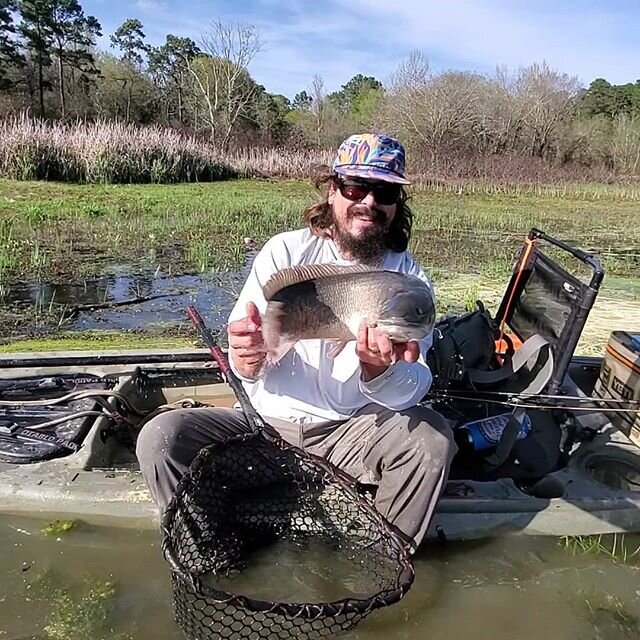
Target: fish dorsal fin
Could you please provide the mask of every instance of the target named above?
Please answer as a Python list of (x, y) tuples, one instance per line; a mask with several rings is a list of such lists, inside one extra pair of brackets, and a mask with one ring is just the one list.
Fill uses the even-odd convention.
[(299, 265), (292, 267), (282, 269), (272, 275), (263, 287), (263, 293), (266, 300), (269, 300), (285, 287), (302, 282), (331, 276), (362, 273), (368, 273), (379, 270), (373, 267), (359, 264), (344, 265), (329, 263), (321, 264)]

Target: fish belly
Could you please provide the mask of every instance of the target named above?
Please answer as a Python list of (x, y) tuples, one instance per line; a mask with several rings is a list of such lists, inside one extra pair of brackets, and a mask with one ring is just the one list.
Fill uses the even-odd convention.
[(362, 319), (367, 318), (375, 322), (379, 305), (385, 294), (380, 288), (379, 278), (374, 274), (361, 274), (366, 277), (355, 276), (335, 277), (305, 281), (291, 285), (281, 290), (269, 301), (263, 322), (263, 333), (266, 347), (269, 352), (281, 354), (293, 345), (296, 341), (306, 339), (324, 339), (345, 343), (356, 338)]

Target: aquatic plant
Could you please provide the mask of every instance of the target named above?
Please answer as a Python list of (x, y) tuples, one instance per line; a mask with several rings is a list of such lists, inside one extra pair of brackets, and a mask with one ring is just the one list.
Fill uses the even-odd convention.
[(640, 555), (640, 543), (634, 548), (628, 541), (624, 534), (613, 533), (605, 535), (601, 534), (588, 536), (564, 536), (559, 539), (559, 544), (567, 551), (573, 555), (584, 554), (594, 554), (607, 556), (614, 561), (626, 564), (630, 563), (631, 559)]
[(41, 530), (42, 533), (47, 536), (59, 535), (67, 532), (74, 528), (77, 524), (77, 521), (73, 520), (56, 520), (49, 523), (44, 527)]
[(95, 578), (85, 578), (82, 583), (80, 590), (76, 593), (59, 586), (53, 589), (48, 600), (54, 605), (43, 629), (50, 640), (83, 640), (90, 638), (97, 640), (127, 640), (130, 636), (122, 635), (114, 635), (108, 622), (110, 613), (116, 593), (116, 586), (114, 582)]

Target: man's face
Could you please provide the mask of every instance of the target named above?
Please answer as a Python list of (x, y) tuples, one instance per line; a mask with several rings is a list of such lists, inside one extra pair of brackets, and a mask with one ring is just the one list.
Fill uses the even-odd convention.
[(374, 262), (385, 252), (385, 237), (396, 214), (397, 202), (400, 195), (400, 185), (392, 183), (358, 178), (340, 177), (337, 184), (331, 184), (328, 199), (333, 214), (333, 237), (340, 248), (351, 254), (354, 259), (364, 262)]

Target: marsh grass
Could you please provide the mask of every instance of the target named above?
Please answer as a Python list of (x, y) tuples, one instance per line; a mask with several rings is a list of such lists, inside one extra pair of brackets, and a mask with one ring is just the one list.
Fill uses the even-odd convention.
[(19, 340), (12, 340), (0, 345), (0, 353), (52, 351), (114, 350), (154, 348), (200, 348), (202, 344), (198, 340), (196, 335), (190, 336), (180, 336), (168, 334), (150, 334), (144, 335), (139, 332), (124, 332), (105, 330), (66, 331), (64, 329), (56, 333), (48, 335)]
[(110, 121), (81, 122), (46, 122), (28, 117), (23, 114), (0, 121), (0, 176), (22, 181), (41, 180), (75, 183), (127, 184), (138, 183), (172, 184), (186, 182), (208, 182), (232, 178), (273, 176), (300, 177), (307, 174), (315, 165), (331, 163), (331, 155), (326, 151), (310, 152), (264, 148), (242, 149), (222, 155), (204, 139), (195, 137), (171, 128)]
[(173, 129), (164, 129), (156, 126), (142, 127), (131, 124), (107, 121), (66, 123), (40, 121), (21, 115), (0, 122), (0, 175), (21, 181), (44, 180), (78, 183), (169, 183), (220, 180), (242, 176), (240, 172), (208, 145)]
[[(282, 179), (278, 180), (241, 180), (204, 184), (160, 185), (76, 185), (41, 182), (0, 181), (0, 283), (19, 277), (29, 279), (49, 277), (89, 276), (101, 272), (109, 263), (150, 263), (176, 274), (188, 272), (204, 273), (241, 268), (244, 258), (243, 244), (246, 237), (260, 245), (272, 234), (301, 226), (303, 209), (318, 197), (309, 181)], [(417, 188), (409, 200), (415, 214), (414, 233), (410, 248), (428, 270), (447, 269), (456, 273), (479, 274), (504, 282), (508, 278), (522, 242), (531, 227), (537, 227), (564, 240), (600, 254), (608, 276), (633, 277), (640, 276), (640, 215), (636, 202), (612, 198), (580, 199), (517, 195), (463, 195)]]
[(629, 543), (625, 535), (614, 533), (605, 535), (603, 534), (588, 536), (564, 536), (559, 539), (558, 544), (565, 550), (573, 555), (587, 555), (592, 554), (606, 556), (612, 560), (624, 564), (634, 564), (632, 560), (640, 561), (640, 544), (634, 543)]
[(636, 181), (622, 181), (617, 184), (609, 184), (582, 182), (571, 182), (555, 184), (539, 183), (506, 182), (499, 183), (482, 179), (448, 180), (436, 180), (418, 176), (413, 189), (423, 189), (431, 192), (445, 194), (498, 196), (503, 195), (552, 198), (556, 199), (561, 198), (582, 199), (586, 200), (609, 199), (635, 200), (640, 199), (640, 183)]
[[(248, 264), (247, 244), (258, 249), (272, 234), (301, 227), (304, 208), (318, 197), (310, 182), (283, 178), (232, 180), (205, 184), (149, 185), (70, 184), (35, 181), (0, 180), (0, 304), (15, 282), (76, 282), (110, 273), (139, 270), (168, 277), (196, 273), (208, 278), (239, 271)], [(634, 327), (640, 295), (640, 217), (637, 202), (615, 196), (586, 198), (500, 193), (495, 195), (460, 193), (419, 186), (411, 191), (410, 204), (416, 217), (410, 249), (437, 284), (439, 313), (463, 312), (475, 306), (475, 298), (495, 307), (507, 284), (517, 255), (530, 228), (535, 226), (565, 241), (600, 255), (607, 274), (578, 351), (600, 354), (612, 328)], [(35, 326), (64, 325), (67, 311), (61, 301), (32, 300), (32, 310), (4, 308), (5, 336), (26, 324), (15, 315), (26, 312), (38, 319)], [(553, 255), (572, 272), (581, 271), (586, 279), (590, 275), (565, 253)]]

